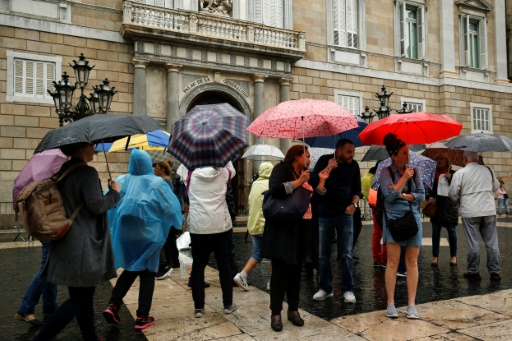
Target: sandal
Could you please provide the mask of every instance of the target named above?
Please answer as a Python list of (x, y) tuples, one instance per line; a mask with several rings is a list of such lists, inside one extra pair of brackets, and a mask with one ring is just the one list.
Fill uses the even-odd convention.
[(438, 259), (439, 258), (435, 257), (434, 258), (431, 262), (431, 266), (433, 267), (437, 267), (438, 265)]
[(451, 267), (456, 266), (457, 266), (457, 260), (453, 261), (452, 259), (450, 262), (450, 266), (453, 266)]

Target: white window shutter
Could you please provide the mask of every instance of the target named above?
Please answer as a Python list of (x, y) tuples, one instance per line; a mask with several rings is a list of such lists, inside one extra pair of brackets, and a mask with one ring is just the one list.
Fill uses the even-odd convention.
[(30, 95), (34, 95), (34, 62), (30, 61), (26, 61), (26, 68), (25, 73), (26, 79), (25, 77), (26, 83), (24, 93)]
[(468, 67), (471, 65), (471, 59), (470, 42), (469, 25), (470, 21), (468, 16), (463, 14), (462, 19), (463, 17), (464, 37), (464, 52), (465, 66)]
[(53, 63), (49, 63), (45, 65), (47, 66), (46, 70), (46, 77), (45, 82), (46, 80), (45, 96), (49, 96), (46, 90), (54, 91), (55, 90), (54, 88), (53, 81), (55, 81), (55, 66)]
[(44, 92), (45, 85), (44, 81), (45, 77), (45, 67), (44, 63), (40, 62), (36, 62), (38, 63), (35, 63), (35, 96), (38, 97), (44, 97), (44, 96), (45, 90)]
[(279, 28), (284, 28), (284, 10), (283, 1), (281, 0), (275, 0), (276, 2), (276, 14), (277, 12), (276, 22), (275, 26)]
[(479, 21), (479, 30), (478, 35), (479, 33), (480, 57), (480, 65), (481, 69), (486, 69), (488, 68), (487, 53), (487, 35), (486, 24), (486, 20), (485, 18)]
[(339, 14), (340, 6), (340, 2), (344, 0), (333, 0), (333, 44), (336, 45), (340, 45), (340, 33), (341, 35), (340, 28), (340, 12)]
[(24, 65), (25, 63), (21, 60), (15, 60), (14, 81), (14, 90), (15, 94), (21, 95), (23, 94), (24, 84)]
[(254, 21), (259, 23), (263, 23), (263, 0), (254, 0)]
[(154, 0), (154, 4), (155, 6), (164, 7), (165, 3), (165, 1), (163, 0)]
[(424, 15), (424, 6), (422, 6), (418, 8), (417, 13), (418, 35), (418, 59), (424, 59), (425, 57), (425, 46), (426, 40), (425, 27), (424, 22), (425, 24)]
[(174, 8), (174, 4), (173, 2), (175, 1), (171, 0), (165, 0), (164, 7), (167, 8), (172, 8), (170, 9)]
[(399, 7), (400, 29), (400, 55), (405, 58), (405, 40), (406, 22), (405, 18), (406, 12), (406, 6), (405, 2), (397, 2), (397, 3)]
[(346, 0), (341, 0), (339, 4), (339, 22), (338, 26), (339, 38), (339, 45), (343, 47), (347, 47), (347, 21), (346, 4)]

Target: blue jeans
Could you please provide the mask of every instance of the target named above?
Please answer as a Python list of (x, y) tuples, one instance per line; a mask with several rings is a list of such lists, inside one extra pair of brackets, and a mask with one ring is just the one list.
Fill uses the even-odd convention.
[(328, 293), (332, 293), (332, 275), (331, 264), (332, 242), (334, 238), (334, 233), (336, 229), (338, 249), (341, 254), (340, 270), (342, 279), (341, 284), (341, 288), (343, 292), (348, 291), (353, 291), (354, 284), (353, 275), (353, 216), (345, 214), (332, 218), (319, 218), (319, 257), (318, 280), (319, 289), (321, 289)]
[(506, 199), (498, 199), (498, 214), (501, 214), (502, 212), (502, 208), (503, 204), (505, 206), (505, 210), (506, 214), (510, 214), (509, 206), (508, 204), (508, 200)]
[(35, 275), (26, 291), (18, 310), (17, 314), (24, 316), (28, 314), (34, 314), (36, 305), (37, 305), (41, 296), (43, 297), (43, 306), (42, 310), (43, 314), (52, 314), (57, 310), (58, 306), (56, 302), (57, 292), (57, 287), (55, 284), (47, 282), (46, 279), (40, 276), (45, 266), (51, 242), (49, 241), (42, 241), (42, 250), (41, 263), (38, 271)]
[[(439, 257), (439, 251), (441, 232), (442, 225), (432, 222), (432, 253), (433, 257)], [(450, 257), (456, 257), (457, 253), (457, 241), (456, 226), (444, 226), (448, 232), (448, 238), (450, 250)]]

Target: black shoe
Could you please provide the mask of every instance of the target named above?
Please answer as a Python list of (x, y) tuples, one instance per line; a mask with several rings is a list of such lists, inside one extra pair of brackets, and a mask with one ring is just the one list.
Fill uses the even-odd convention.
[(154, 318), (152, 317), (137, 317), (134, 327), (137, 331), (138, 330), (144, 329), (152, 325), (154, 325)]
[(15, 319), (18, 320), (23, 321), (33, 326), (41, 327), (44, 323), (36, 318), (34, 314), (27, 314), (25, 315), (15, 314)]
[(501, 280), (501, 276), (500, 273), (496, 272), (492, 272), (490, 275), (491, 282), (492, 281), (499, 281)]
[(301, 317), (298, 311), (288, 311), (287, 316), (289, 321), (291, 321), (293, 325), (298, 326), (300, 326), (299, 327), (304, 325), (304, 321)]
[(170, 266), (168, 265), (158, 271), (156, 275), (156, 279), (159, 280), (164, 279), (168, 276), (170, 276), (170, 275), (173, 270), (174, 269)]
[(283, 327), (282, 319), (280, 314), (278, 315), (272, 315), (271, 318), (271, 327), (274, 331), (278, 332), (282, 331)]
[(481, 278), (479, 272), (466, 272), (462, 275), (466, 278), (469, 279), (473, 279), (480, 280)]
[[(204, 281), (204, 288), (208, 288), (210, 287), (210, 283), (206, 281)], [(191, 282), (191, 278), (189, 278), (188, 283), (188, 287), (192, 287)]]

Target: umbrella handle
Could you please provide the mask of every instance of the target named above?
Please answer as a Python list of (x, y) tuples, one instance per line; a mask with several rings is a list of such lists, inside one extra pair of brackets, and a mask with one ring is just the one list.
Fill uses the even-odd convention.
[(108, 174), (109, 174), (109, 180), (113, 180), (112, 179), (110, 171), (107, 157), (104, 143), (103, 138), (102, 141), (102, 147), (104, 154), (106, 162)]

